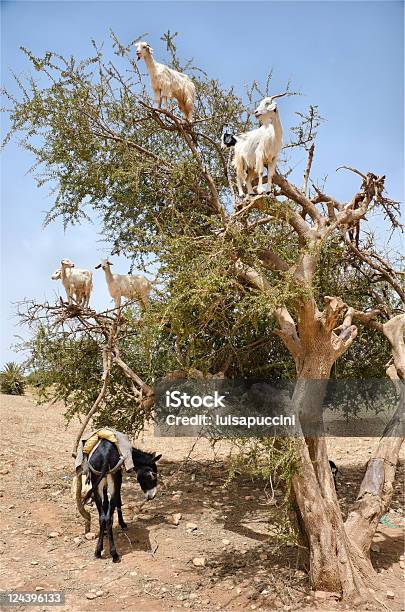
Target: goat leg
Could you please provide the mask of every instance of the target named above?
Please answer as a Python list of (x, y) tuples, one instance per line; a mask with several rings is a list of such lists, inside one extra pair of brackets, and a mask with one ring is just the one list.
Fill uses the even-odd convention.
[(249, 169), (247, 172), (247, 176), (246, 181), (247, 191), (249, 195), (254, 195), (254, 190), (252, 184), (252, 179), (255, 178), (255, 173), (253, 170)]
[(269, 194), (272, 190), (272, 180), (275, 172), (276, 164), (276, 158), (274, 158), (272, 162), (269, 164), (267, 170), (268, 190)]
[(257, 194), (262, 194), (263, 192), (263, 179), (264, 165), (262, 159), (263, 154), (259, 148), (256, 154), (256, 172), (258, 176), (258, 179)]

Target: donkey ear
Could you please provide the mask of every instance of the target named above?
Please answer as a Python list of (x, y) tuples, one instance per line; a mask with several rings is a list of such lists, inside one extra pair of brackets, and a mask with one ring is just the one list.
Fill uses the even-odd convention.
[(160, 455), (155, 455), (154, 457), (154, 461), (156, 462), (160, 460), (162, 456), (162, 454), (158, 454)]

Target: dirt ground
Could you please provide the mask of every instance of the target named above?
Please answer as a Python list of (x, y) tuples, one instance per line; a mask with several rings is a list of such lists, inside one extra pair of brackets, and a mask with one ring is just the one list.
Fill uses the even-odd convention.
[[(107, 550), (101, 560), (94, 559), (95, 541), (83, 537), (83, 525), (71, 496), (72, 468), (71, 446), (77, 430), (77, 423), (66, 429), (61, 405), (37, 406), (32, 397), (1, 396), (0, 508), (2, 517), (0, 539), (0, 590), (64, 591), (67, 604), (55, 609), (74, 611), (96, 610), (158, 612), (187, 608), (197, 610), (335, 610), (350, 609), (339, 603), (310, 591), (303, 552), (293, 547), (275, 548), (268, 519), (269, 506), (279, 502), (263, 495), (263, 483), (240, 476), (224, 488), (227, 475), (225, 462), (226, 448), (214, 453), (206, 441), (199, 441), (189, 459), (184, 463), (194, 442), (190, 439), (163, 439), (144, 434), (138, 442), (139, 447), (164, 453), (160, 465), (158, 494), (154, 500), (140, 508), (142, 493), (131, 477), (126, 477), (123, 487), (124, 516), (129, 526), (126, 533), (115, 527), (117, 548), (122, 557), (121, 564), (113, 564)], [(381, 610), (403, 610), (403, 533), (404, 529), (403, 490), (404, 463), (402, 459), (393, 502), (384, 524), (380, 524), (373, 547), (373, 562), (378, 574), (374, 589)], [(342, 471), (338, 493), (344, 513), (355, 497), (365, 466), (376, 440), (369, 438), (329, 439), (330, 455)], [(169, 523), (171, 515), (182, 514), (178, 526)], [(92, 531), (97, 532), (97, 517), (92, 508)], [(204, 557), (204, 566), (195, 566), (192, 559)], [(40, 610), (51, 610), (49, 606), (38, 606)]]

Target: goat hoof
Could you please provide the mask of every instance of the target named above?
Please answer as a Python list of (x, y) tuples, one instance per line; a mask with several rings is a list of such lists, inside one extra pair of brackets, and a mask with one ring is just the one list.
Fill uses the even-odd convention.
[(128, 525), (124, 522), (120, 523), (120, 525), (121, 529), (125, 530), (128, 529)]
[(102, 555), (101, 556), (101, 551), (95, 551), (95, 555), (94, 553), (95, 558), (100, 559), (101, 559)]
[(114, 555), (112, 559), (114, 563), (120, 563), (121, 561), (121, 559), (119, 555), (117, 554), (115, 555)]

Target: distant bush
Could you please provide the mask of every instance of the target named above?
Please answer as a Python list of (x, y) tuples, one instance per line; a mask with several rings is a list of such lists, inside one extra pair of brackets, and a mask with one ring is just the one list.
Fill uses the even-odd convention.
[(23, 395), (25, 387), (25, 380), (22, 367), (14, 362), (8, 362), (0, 372), (0, 388), (1, 392), (6, 394), (13, 395)]

